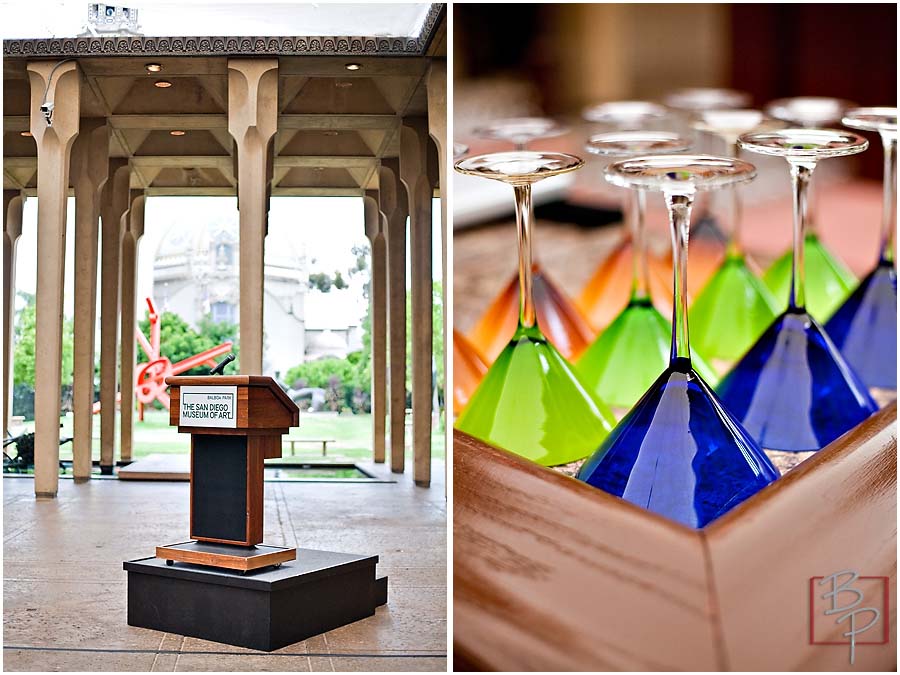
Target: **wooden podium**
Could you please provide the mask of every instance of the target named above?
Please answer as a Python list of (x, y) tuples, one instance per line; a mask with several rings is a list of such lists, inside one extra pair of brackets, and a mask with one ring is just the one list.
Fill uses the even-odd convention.
[(171, 388), (170, 424), (178, 427), (179, 432), (191, 434), (190, 507), (190, 536), (192, 541), (157, 547), (156, 554), (170, 565), (175, 561), (237, 570), (244, 572), (296, 559), (296, 549), (260, 545), (263, 540), (263, 511), (264, 459), (281, 457), (282, 436), (299, 423), (299, 408), (270, 377), (246, 376), (176, 376), (165, 379)]
[(156, 556), (123, 562), (128, 575), (128, 625), (266, 651), (271, 651), (373, 615), (377, 607), (387, 603), (388, 577), (376, 577), (377, 556), (304, 549), (285, 548), (263, 545), (263, 460), (281, 456), (281, 436), (298, 423), (300, 411), (271, 378), (258, 376), (167, 377), (171, 397), (170, 420), (182, 432), (191, 433), (190, 541), (156, 548)]

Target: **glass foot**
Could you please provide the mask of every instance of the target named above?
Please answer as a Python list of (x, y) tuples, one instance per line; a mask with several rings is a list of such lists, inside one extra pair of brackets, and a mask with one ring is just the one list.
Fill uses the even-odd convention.
[[(805, 238), (805, 275), (806, 307), (808, 312), (821, 321), (825, 321), (837, 309), (850, 293), (856, 283), (856, 279), (846, 266), (829, 251), (815, 234), (807, 234)], [(776, 300), (776, 309), (781, 310), (787, 307), (791, 280), (792, 252), (788, 251), (772, 264), (763, 276), (763, 280)]]
[(862, 282), (825, 325), (827, 333), (866, 386), (891, 389), (897, 389), (897, 275), (892, 263), (878, 265)]
[[(634, 249), (631, 238), (625, 238), (617, 246), (614, 251), (601, 262), (584, 287), (577, 301), (577, 306), (592, 325), (601, 329), (606, 328), (628, 304), (633, 285), (632, 276)], [(648, 256), (649, 278), (649, 290), (659, 311), (671, 316), (671, 265), (667, 265), (656, 256)]]
[(754, 343), (777, 315), (775, 300), (767, 288), (749, 269), (743, 256), (731, 256), (726, 259), (694, 301), (689, 310), (692, 342), (700, 353), (710, 357), (732, 362), (740, 358)]
[[(594, 338), (595, 332), (571, 299), (544, 273), (539, 264), (532, 265), (533, 275), (533, 293), (538, 324), (547, 338), (566, 359), (572, 360), (580, 356)], [(519, 284), (517, 275), (512, 277), (481, 318), (471, 334), (472, 343), (489, 361), (496, 358), (509, 342), (509, 338), (517, 329), (519, 313)]]
[(726, 407), (736, 416), (762, 447), (773, 450), (796, 451), (818, 450), (864, 420), (877, 410), (877, 406), (862, 383), (822, 328), (808, 313), (795, 311), (782, 313), (719, 384), (717, 391)]
[[(628, 409), (632, 407), (669, 364), (671, 347), (671, 324), (653, 306), (649, 299), (634, 299), (629, 304), (587, 350), (576, 364), (576, 368), (582, 379), (600, 399), (612, 406)], [(693, 353), (695, 368), (703, 378), (714, 383), (719, 380), (713, 369)]]
[(616, 422), (605, 404), (597, 401), (559, 352), (535, 329), (521, 328), (515, 335), (491, 367), (457, 421), (454, 427), (480, 439), (546, 466), (565, 464), (587, 457), (603, 440)]
[(477, 388), (487, 371), (488, 366), (481, 354), (463, 334), (453, 329), (453, 390), (454, 412), (457, 417), (467, 404), (472, 394)]
[(687, 359), (677, 359), (657, 380), (579, 471), (578, 478), (591, 485), (692, 528), (702, 528), (776, 479), (778, 472), (753, 439), (722, 405), (713, 392), (691, 367)]

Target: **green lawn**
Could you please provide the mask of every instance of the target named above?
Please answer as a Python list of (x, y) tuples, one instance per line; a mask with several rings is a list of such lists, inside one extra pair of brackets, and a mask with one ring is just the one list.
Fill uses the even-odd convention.
[[(301, 413), (299, 425), (291, 430), (287, 438), (310, 439), (333, 439), (337, 442), (328, 444), (328, 456), (362, 459), (370, 458), (372, 454), (372, 417), (368, 414), (351, 415), (323, 412), (319, 413)], [(178, 434), (174, 427), (169, 426), (169, 411), (150, 410), (145, 413), (145, 422), (134, 421), (134, 457), (140, 457), (157, 453), (187, 453), (189, 449), (189, 437), (185, 434)], [(321, 458), (321, 444), (311, 444), (296, 445), (296, 456), (303, 459)], [(444, 458), (444, 443), (443, 428), (432, 435), (432, 453), (435, 458)], [(95, 459), (99, 459), (100, 417), (95, 414), (93, 434), (94, 441), (93, 454)], [(67, 415), (62, 418), (61, 436), (72, 436), (72, 417)], [(60, 455), (62, 459), (72, 459), (71, 442), (61, 446)], [(33, 421), (28, 421), (25, 426), (29, 431), (33, 430)], [(291, 452), (286, 444), (284, 452), (289, 457)], [(407, 428), (407, 445), (411, 433)], [(119, 417), (117, 413), (117, 430)]]

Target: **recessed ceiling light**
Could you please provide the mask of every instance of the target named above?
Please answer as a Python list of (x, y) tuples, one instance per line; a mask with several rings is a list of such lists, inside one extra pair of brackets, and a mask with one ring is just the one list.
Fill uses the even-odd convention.
[(172, 86), (172, 82), (165, 80), (159, 80), (155, 82), (154, 81), (154, 86), (158, 88), (168, 88)]
[(183, 136), (185, 135), (185, 131), (181, 130), (172, 130), (168, 133), (173, 136)]
[(361, 65), (358, 63), (346, 63), (345, 68), (349, 71), (356, 71), (360, 69)]
[(162, 66), (158, 63), (149, 63), (145, 65), (145, 69), (150, 73), (157, 73), (162, 71)]
[(353, 86), (353, 83), (348, 81), (336, 81), (335, 83), (335, 87), (342, 88), (348, 88)]
[(32, 133), (31, 132), (26, 130), (27, 131), (21, 131), (20, 134), (21, 136), (26, 137), (32, 137)]

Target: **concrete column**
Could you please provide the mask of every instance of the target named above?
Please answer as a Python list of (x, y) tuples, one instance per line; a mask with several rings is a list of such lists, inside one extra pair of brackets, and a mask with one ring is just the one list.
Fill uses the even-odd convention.
[(404, 472), (405, 452), (406, 368), (406, 226), (408, 205), (405, 188), (400, 180), (399, 160), (395, 158), (382, 160), (379, 172), (379, 208), (382, 214), (386, 237), (387, 258), (389, 358), (389, 400), (391, 463), (391, 470), (396, 473)]
[[(38, 160), (37, 193), (38, 197), (36, 319), (36, 342), (41, 352), (35, 363), (35, 494), (39, 497), (55, 497), (58, 489), (58, 476), (60, 424), (61, 362), (66, 224), (70, 156), (73, 143), (79, 131), (81, 73), (75, 62), (32, 61), (27, 64), (31, 90), (30, 129), (36, 143)], [(52, 127), (44, 117), (40, 107), (53, 102)]]
[(378, 191), (367, 191), (364, 200), (366, 233), (371, 245), (371, 278), (369, 294), (370, 307), (371, 363), (371, 406), (373, 418), (373, 458), (376, 463), (384, 463), (386, 458), (387, 375), (387, 257), (386, 244), (381, 212), (379, 210)]
[(435, 177), (429, 175), (429, 155), (432, 149), (426, 118), (405, 118), (401, 127), (401, 142), (400, 163), (401, 179), (407, 190), (410, 219), (410, 236), (411, 312), (413, 319), (411, 323), (414, 481), (418, 486), (430, 486), (433, 373), (433, 334), (432, 247), (432, 200)]
[(15, 312), (15, 272), (17, 243), (22, 231), (22, 213), (25, 196), (18, 190), (3, 190), (3, 323), (4, 327), (3, 344), (3, 436), (7, 433), (12, 407), (12, 359)]
[(126, 222), (122, 237), (120, 275), (121, 301), (121, 324), (120, 425), (120, 460), (131, 461), (133, 452), (133, 433), (135, 370), (135, 335), (137, 318), (137, 270), (139, 242), (144, 232), (144, 215), (145, 197), (143, 191), (131, 189), (130, 206), (124, 217)]
[(449, 370), (448, 361), (451, 348), (450, 331), (452, 326), (451, 291), (448, 281), (448, 254), (447, 207), (446, 195), (447, 185), (447, 106), (446, 102), (447, 88), (446, 60), (433, 60), (429, 68), (426, 82), (429, 132), (438, 152), (438, 164), (441, 213), (442, 298), (443, 342), (443, 364), (444, 380), (441, 384), (444, 392), (445, 448), (445, 475), (449, 466), (451, 433), (450, 428), (452, 396), (447, 383)]
[(111, 475), (115, 459), (116, 437), (115, 413), (118, 389), (117, 365), (119, 332), (120, 272), (120, 256), (123, 227), (123, 217), (128, 207), (131, 171), (126, 159), (109, 159), (108, 170), (108, 179), (102, 191), (101, 208), (101, 307), (100, 381), (101, 425), (101, 471)]
[(73, 146), (71, 165), (71, 181), (75, 195), (74, 298), (73, 361), (73, 465), (75, 482), (90, 480), (92, 464), (92, 435), (94, 393), (96, 306), (99, 220), (101, 191), (107, 179), (108, 165), (109, 131), (104, 119), (81, 119), (80, 133)]
[(269, 188), (272, 178), (272, 143), (277, 127), (278, 103), (278, 59), (228, 59), (228, 130), (236, 142), (239, 217), (240, 223), (240, 373), (261, 375), (263, 366), (264, 254), (267, 221)]

